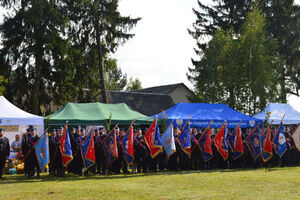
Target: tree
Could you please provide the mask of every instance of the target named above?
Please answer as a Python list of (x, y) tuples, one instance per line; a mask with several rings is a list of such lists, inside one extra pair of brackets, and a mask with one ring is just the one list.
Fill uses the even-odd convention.
[(283, 60), (281, 68), (278, 69), (280, 73), (278, 76), (280, 83), (280, 88), (281, 94), (278, 101), (282, 102), (286, 102), (286, 97), (287, 93), (299, 95), (300, 83), (299, 55), (300, 37), (300, 22), (300, 7), (294, 3), (294, 0), (269, 0), (265, 1), (259, 0), (244, 0), (240, 1), (230, 0), (212, 0), (213, 4), (211, 5), (205, 5), (198, 0), (199, 10), (193, 9), (197, 19), (193, 26), (194, 30), (189, 30), (189, 32), (197, 42), (195, 50), (197, 55), (201, 56), (207, 46), (207, 42), (202, 38), (207, 36), (212, 37), (216, 32), (218, 28), (220, 28), (225, 31), (232, 29), (234, 35), (237, 36), (241, 31), (242, 27), (247, 15), (251, 8), (251, 4), (255, 2), (257, 4), (261, 7), (263, 12), (266, 17), (266, 24), (267, 36), (276, 39), (278, 43), (277, 56)]
[(4, 95), (3, 94), (5, 90), (5, 88), (4, 84), (5, 80), (4, 80), (3, 76), (0, 75), (0, 95)]
[(118, 10), (118, 6), (119, 0), (105, 0), (101, 1), (93, 0), (75, 0), (68, 3), (68, 7), (71, 13), (70, 18), (72, 22), (70, 35), (72, 36), (72, 44), (78, 47), (85, 52), (84, 56), (91, 51), (95, 51), (97, 53), (94, 62), (90, 64), (98, 65), (100, 80), (101, 100), (105, 103), (107, 102), (104, 72), (103, 62), (109, 53), (114, 53), (119, 45), (124, 42), (133, 37), (134, 35), (129, 32), (137, 23), (141, 19), (121, 16)]
[(106, 89), (109, 90), (122, 90), (126, 87), (127, 83), (127, 74), (123, 74), (121, 69), (117, 67), (117, 61), (118, 60), (109, 58), (106, 60), (104, 60), (105, 77), (106, 83)]
[(218, 29), (213, 37), (203, 51), (202, 57), (198, 60), (193, 60), (194, 68), (189, 68), (188, 79), (195, 85), (195, 94), (190, 98), (194, 101), (201, 101), (215, 103), (226, 103), (231, 107), (250, 114), (253, 114), (266, 106), (269, 101), (274, 101), (278, 100), (278, 93), (281, 92), (277, 90), (278, 82), (276, 76), (277, 72), (277, 68), (281, 63), (280, 59), (276, 56), (276, 41), (268, 38), (265, 29), (265, 18), (260, 9), (254, 7), (252, 11), (248, 14), (239, 34), (234, 34), (233, 30), (226, 31)]
[[(6, 15), (0, 29), (2, 37), (1, 62), (4, 63), (1, 70), (8, 80), (9, 85), (8, 89), (11, 96), (9, 99), (14, 99), (17, 104), (27, 110), (29, 110), (36, 114), (40, 114), (40, 104), (49, 104), (51, 100), (49, 89), (53, 83), (53, 74), (55, 67), (54, 63), (64, 59), (64, 55), (60, 53), (65, 51), (67, 40), (64, 32), (67, 20), (65, 13), (64, 4), (62, 0), (60, 2), (51, 0), (47, 1), (33, 0), (22, 1), (20, 0), (1, 1), (2, 5), (9, 8), (14, 8), (15, 12), (13, 15)], [(54, 55), (61, 54), (58, 56)]]
[(142, 89), (141, 81), (137, 78), (133, 79), (131, 76), (130, 79), (127, 85), (126, 90), (127, 91), (139, 90)]

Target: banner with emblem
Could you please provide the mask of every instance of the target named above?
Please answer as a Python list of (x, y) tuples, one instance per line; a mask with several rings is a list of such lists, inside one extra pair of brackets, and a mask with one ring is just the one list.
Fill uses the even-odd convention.
[(284, 132), (284, 127), (283, 122), (282, 120), (276, 132), (276, 134), (273, 139), (273, 143), (276, 147), (278, 155), (279, 155), (281, 158), (283, 154), (287, 151), (286, 140)]
[(300, 126), (299, 124), (292, 136), (293, 139), (296, 147), (300, 153)]
[(124, 158), (129, 166), (130, 165), (133, 163), (134, 154), (133, 143), (133, 125), (132, 127), (133, 121), (132, 123), (128, 129), (125, 136), (122, 141), (123, 154)]
[(262, 152), (262, 156), (263, 162), (267, 162), (268, 160), (272, 158), (273, 155), (272, 150), (271, 133), (270, 129), (270, 125), (268, 125), (268, 126), (261, 134), (262, 150), (263, 150)]
[(179, 135), (177, 139), (178, 140), (180, 145), (182, 149), (189, 158), (191, 157), (191, 148), (190, 131), (190, 127), (189, 122), (190, 118), (186, 123), (185, 126), (184, 126), (182, 131)]
[(214, 142), (218, 151), (224, 160), (227, 160), (228, 158), (228, 145), (227, 136), (226, 125), (226, 121), (225, 121), (222, 126), (219, 130), (215, 138), (214, 137)]
[(118, 158), (117, 140), (116, 137), (116, 129), (114, 128), (113, 130), (109, 132), (107, 136), (106, 136), (103, 141), (104, 147), (104, 151), (109, 165), (110, 164), (114, 161), (114, 160)]
[(208, 162), (212, 157), (213, 159), (213, 154), (211, 144), (212, 143), (211, 136), (211, 130), (209, 125), (202, 134), (200, 138), (199, 139), (199, 143), (198, 141), (202, 154), (202, 156), (205, 162)]
[(35, 145), (35, 151), (39, 166), (39, 167), (42, 172), (45, 171), (45, 168), (47, 164), (48, 164), (50, 160), (49, 153), (48, 135), (47, 133), (44, 133), (40, 138), (38, 142)]
[(163, 146), (168, 157), (169, 157), (174, 153), (176, 152), (175, 139), (174, 140), (173, 129), (173, 123), (171, 122), (164, 133), (161, 138), (161, 143), (162, 141)]
[(262, 147), (260, 135), (258, 125), (259, 127), (259, 123), (255, 128), (246, 138), (246, 144), (248, 147), (250, 151), (252, 157), (254, 161), (261, 155), (262, 151)]
[(157, 119), (156, 117), (146, 133), (144, 139), (145, 137), (145, 141), (150, 151), (150, 154), (152, 158), (154, 158), (163, 150), (162, 148), (162, 144), (160, 136), (159, 128), (158, 126)]
[(95, 153), (94, 142), (93, 137), (94, 139), (92, 132), (93, 132), (93, 128), (90, 132), (88, 136), (81, 145), (81, 153), (83, 161), (84, 167), (86, 169), (88, 169), (95, 164)]
[(65, 167), (73, 160), (71, 144), (69, 135), (67, 127), (67, 124), (66, 124), (63, 131), (63, 134), (60, 140), (59, 141), (59, 146), (62, 157), (63, 166)]
[(233, 159), (234, 160), (235, 160), (241, 156), (242, 156), (244, 152), (243, 150), (242, 133), (240, 126), (239, 124), (232, 132), (231, 134), (228, 138), (228, 143), (230, 148), (233, 153), (232, 155)]

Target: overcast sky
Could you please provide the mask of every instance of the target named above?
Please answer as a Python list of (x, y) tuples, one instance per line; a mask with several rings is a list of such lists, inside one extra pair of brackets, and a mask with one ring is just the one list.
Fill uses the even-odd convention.
[[(119, 67), (130, 76), (135, 77), (140, 79), (144, 88), (153, 86), (176, 83), (183, 82), (192, 89), (192, 86), (186, 77), (187, 69), (192, 66), (191, 59), (194, 55), (193, 47), (195, 46), (195, 42), (188, 33), (187, 29), (192, 27), (192, 24), (196, 19), (192, 11), (192, 7), (198, 9), (197, 0), (121, 0), (119, 8), (122, 15), (129, 15), (133, 17), (143, 17), (137, 26), (131, 31), (137, 35), (128, 41), (122, 46), (118, 50), (115, 56), (118, 60)], [(289, 97), (289, 103), (300, 112), (300, 97)], [(300, 0), (296, 0), (296, 4), (300, 4)], [(210, 2), (209, 0), (205, 0), (202, 2)]]
[[(188, 33), (187, 29), (192, 27), (192, 24), (196, 19), (192, 11), (192, 7), (198, 9), (197, 0), (120, 0), (119, 9), (122, 15), (142, 18), (135, 28), (131, 32), (137, 35), (128, 41), (118, 49), (114, 57), (118, 59), (118, 64), (121, 68), (123, 72), (127, 73), (129, 77), (140, 78), (143, 88), (153, 86), (177, 83), (181, 82), (185, 83), (188, 87), (193, 88), (186, 77), (187, 69), (192, 66), (191, 59), (194, 55), (193, 47), (195, 46), (195, 42)], [(289, 97), (289, 103), (300, 112), (300, 98)], [(0, 10), (0, 22), (1, 20), (3, 11)], [(294, 1), (300, 5), (300, 0)], [(208, 0), (203, 0), (203, 2), (211, 2)]]

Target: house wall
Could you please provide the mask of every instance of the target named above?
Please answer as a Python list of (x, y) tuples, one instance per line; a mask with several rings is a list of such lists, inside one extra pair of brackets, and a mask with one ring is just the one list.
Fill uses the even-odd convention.
[(186, 103), (190, 103), (190, 100), (189, 102), (188, 97), (191, 93), (185, 86), (181, 85), (178, 86), (178, 87), (168, 94), (172, 97), (172, 98), (175, 104), (179, 103), (180, 102)]

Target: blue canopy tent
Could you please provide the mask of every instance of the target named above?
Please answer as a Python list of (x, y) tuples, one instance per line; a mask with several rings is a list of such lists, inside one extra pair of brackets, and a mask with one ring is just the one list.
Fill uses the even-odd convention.
[[(272, 113), (270, 114), (269, 123), (273, 120), (273, 123), (271, 124), (280, 124), (280, 122), (282, 119), (283, 118), (283, 122), (285, 124), (296, 124), (300, 123), (300, 113), (296, 111), (293, 107), (288, 104), (272, 103), (271, 103), (266, 107), (265, 107), (263, 111), (253, 116), (254, 117), (263, 120), (265, 120), (267, 113), (268, 112)], [(284, 115), (285, 115), (284, 119), (283, 117)]]
[(237, 126), (240, 121), (241, 128), (251, 127), (255, 127), (258, 123), (262, 121), (262, 120), (246, 115), (235, 110), (231, 108), (224, 104), (219, 104), (197, 103), (179, 103), (165, 111), (151, 117), (158, 116), (159, 119), (164, 119), (164, 113), (167, 118), (168, 116), (168, 122), (169, 124), (172, 120), (174, 125), (180, 126), (181, 120), (183, 125), (185, 124), (188, 119), (192, 116), (190, 120), (190, 126), (192, 127), (196, 126), (197, 127), (204, 128), (208, 126), (211, 120), (212, 122), (211, 127), (216, 128), (220, 128), (225, 120), (227, 120), (227, 128), (233, 128)]

